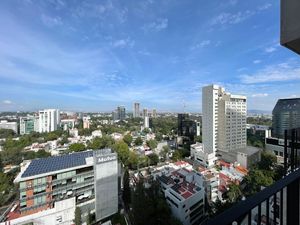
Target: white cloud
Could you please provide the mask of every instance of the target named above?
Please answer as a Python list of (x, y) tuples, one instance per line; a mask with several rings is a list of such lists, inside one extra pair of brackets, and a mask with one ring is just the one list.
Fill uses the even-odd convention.
[(211, 41), (209, 40), (203, 40), (203, 41), (191, 47), (191, 50), (193, 50), (205, 47), (211, 44)]
[(9, 100), (3, 100), (2, 103), (6, 105), (11, 105), (13, 102)]
[(256, 94), (252, 94), (252, 97), (266, 97), (270, 95), (267, 93), (258, 93)]
[(261, 62), (261, 60), (254, 60), (253, 63), (256, 64), (262, 63)]
[(63, 23), (60, 17), (51, 17), (44, 14), (42, 14), (41, 19), (44, 24), (49, 27), (59, 26), (63, 24)]
[(237, 24), (242, 22), (255, 14), (255, 12), (254, 11), (246, 10), (248, 11), (241, 12), (241, 11), (234, 14), (232, 13), (226, 13), (224, 12), (220, 14), (211, 20), (211, 25), (228, 25)]
[(261, 11), (265, 10), (271, 7), (273, 5), (269, 3), (267, 3), (258, 7), (258, 10)]
[(280, 81), (285, 81), (300, 80), (300, 68), (299, 64), (290, 62), (286, 62), (288, 63), (283, 63), (272, 65), (267, 66), (253, 74), (245, 74), (240, 76), (242, 83), (251, 84), (260, 83), (264, 83)]
[(135, 43), (134, 41), (129, 38), (125, 39), (120, 39), (115, 41), (111, 43), (113, 47), (118, 48), (123, 48), (128, 46), (129, 47), (133, 47)]
[(155, 21), (150, 23), (143, 26), (142, 29), (146, 32), (152, 31), (156, 31), (157, 32), (167, 28), (168, 26), (168, 19), (166, 18), (160, 18)]
[(265, 52), (267, 53), (271, 53), (277, 50), (276, 47), (272, 46), (270, 47), (265, 48)]

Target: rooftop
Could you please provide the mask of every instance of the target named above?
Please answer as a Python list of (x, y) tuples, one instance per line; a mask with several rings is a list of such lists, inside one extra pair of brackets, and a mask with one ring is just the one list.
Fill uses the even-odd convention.
[(93, 151), (89, 150), (91, 151), (87, 151), (58, 156), (39, 159), (32, 160), (29, 165), (22, 174), (20, 178), (24, 178), (37, 175), (51, 172), (70, 168), (79, 166), (87, 164), (86, 163), (86, 158), (91, 157), (93, 157)]

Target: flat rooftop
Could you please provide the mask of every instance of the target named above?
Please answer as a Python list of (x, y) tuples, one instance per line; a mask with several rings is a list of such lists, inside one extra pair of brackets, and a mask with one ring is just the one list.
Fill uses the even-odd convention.
[(89, 151), (79, 152), (66, 155), (57, 156), (45, 158), (32, 160), (29, 165), (22, 174), (20, 178), (24, 178), (55, 171), (57, 171), (79, 166), (86, 165), (86, 158), (93, 157), (93, 151), (91, 150)]

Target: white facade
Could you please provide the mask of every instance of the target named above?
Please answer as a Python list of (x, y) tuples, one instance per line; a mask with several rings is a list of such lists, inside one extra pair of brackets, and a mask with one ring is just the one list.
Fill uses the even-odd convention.
[(18, 127), (17, 122), (9, 122), (6, 120), (1, 120), (0, 123), (0, 129), (9, 129), (13, 130), (17, 135), (18, 133)]
[(240, 149), (245, 148), (247, 144), (246, 131), (246, 125), (247, 103), (245, 96), (235, 95), (225, 92), (225, 89), (217, 85), (211, 85), (202, 88), (202, 103), (203, 115), (202, 119), (203, 127), (203, 141), (205, 153), (211, 154), (215, 154), (215, 158), (209, 160), (216, 160), (217, 156), (222, 158), (229, 155), (234, 155), (236, 158), (237, 150)]
[(60, 123), (60, 113), (58, 109), (47, 109), (39, 111), (39, 132), (41, 133), (45, 132), (49, 132), (57, 130)]
[(149, 128), (149, 117), (147, 116), (145, 116), (144, 121), (144, 128)]
[(134, 109), (133, 113), (133, 117), (136, 118), (140, 117), (140, 103), (134, 103), (134, 107), (133, 111)]
[(191, 145), (191, 158), (196, 161), (200, 164), (205, 167), (210, 167), (214, 166), (215, 154), (213, 153), (208, 153), (204, 151), (203, 144), (201, 143), (198, 143)]
[(183, 225), (199, 224), (203, 221), (205, 212), (204, 208), (205, 202), (205, 193), (203, 181), (203, 177), (201, 174), (194, 171), (189, 171), (185, 169), (181, 169), (173, 171), (169, 169), (168, 173), (164, 173), (158, 178), (160, 182), (166, 199), (171, 209), (172, 213), (176, 218), (180, 220)]

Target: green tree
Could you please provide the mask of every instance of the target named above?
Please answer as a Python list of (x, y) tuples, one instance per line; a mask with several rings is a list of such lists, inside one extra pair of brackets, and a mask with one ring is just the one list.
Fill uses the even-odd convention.
[(163, 160), (164, 162), (168, 157), (168, 155), (170, 151), (170, 149), (168, 145), (164, 146), (163, 145), (163, 149), (160, 151), (159, 155)]
[(241, 192), (240, 186), (234, 183), (232, 183), (228, 185), (229, 190), (226, 192), (226, 196), (229, 202), (234, 203), (241, 199), (242, 195), (242, 190)]
[(51, 156), (51, 153), (47, 152), (44, 150), (40, 150), (36, 152), (36, 154), (35, 158), (45, 158)]
[(127, 165), (129, 156), (129, 149), (127, 144), (122, 140), (114, 144), (113, 148), (117, 153), (120, 161), (125, 165)]
[(0, 206), (6, 202), (7, 198), (7, 194), (8, 194), (11, 187), (9, 183), (9, 179), (6, 174), (5, 174), (2, 172), (0, 172)]
[(150, 148), (151, 150), (152, 148), (152, 150), (156, 148), (158, 143), (156, 142), (158, 141), (152, 139), (150, 140), (149, 140), (146, 142), (147, 144)]
[(155, 134), (155, 138), (159, 143), (161, 141), (163, 137), (162, 138), (162, 134), (158, 132), (158, 133)]
[(123, 141), (129, 146), (131, 146), (132, 140), (132, 136), (130, 134), (126, 134), (123, 138)]
[(152, 165), (157, 165), (159, 161), (159, 158), (157, 154), (153, 153), (151, 155), (150, 153), (147, 157), (149, 158), (149, 164)]
[(277, 162), (277, 159), (275, 155), (271, 153), (266, 151), (262, 151), (261, 154), (261, 160), (262, 161), (258, 162), (258, 167), (260, 170), (264, 170), (271, 171), (273, 170)]
[(202, 136), (196, 136), (195, 138), (195, 142), (199, 142), (202, 143)]
[(130, 180), (128, 168), (126, 168), (124, 173), (123, 180), (123, 197), (122, 195), (124, 203), (128, 207), (131, 202), (131, 195), (130, 184)]
[(102, 136), (104, 137), (98, 137), (94, 138), (88, 147), (88, 148), (95, 149), (111, 148), (114, 144), (116, 142), (112, 139), (113, 138), (107, 135)]
[(75, 217), (74, 221), (75, 225), (81, 225), (82, 224), (81, 215), (81, 211), (79, 207), (76, 207), (75, 210)]
[(174, 161), (178, 161), (182, 159), (183, 158), (182, 154), (179, 150), (175, 150), (175, 152), (173, 152), (172, 159)]
[(143, 144), (143, 141), (141, 137), (137, 137), (135, 141), (134, 142), (136, 146), (139, 146)]
[(77, 152), (84, 151), (86, 148), (84, 144), (82, 143), (74, 143), (70, 145), (69, 146), (69, 151), (73, 152)]
[(129, 151), (129, 155), (127, 163), (129, 168), (132, 169), (137, 169), (139, 162), (139, 156), (137, 155), (138, 154), (132, 151)]
[(0, 129), (0, 139), (5, 138), (11, 138), (15, 136), (15, 132), (13, 130), (9, 129)]
[(265, 187), (270, 185), (273, 183), (273, 179), (271, 176), (264, 174), (265, 173), (261, 170), (257, 169), (251, 169), (248, 174), (248, 175), (245, 176), (243, 182), (245, 182), (246, 185), (244, 189), (244, 192), (246, 196), (252, 195), (260, 191), (262, 186)]

